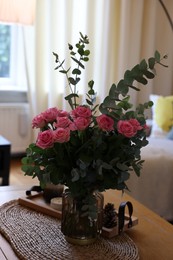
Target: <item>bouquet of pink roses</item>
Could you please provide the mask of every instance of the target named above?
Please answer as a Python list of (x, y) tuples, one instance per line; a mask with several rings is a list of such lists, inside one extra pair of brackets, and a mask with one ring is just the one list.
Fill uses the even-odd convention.
[(55, 69), (66, 75), (69, 87), (71, 93), (65, 98), (69, 104), (71, 110), (67, 112), (58, 108), (50, 108), (35, 117), (32, 122), (32, 127), (40, 129), (36, 142), (31, 144), (26, 151), (26, 156), (22, 160), (22, 170), (28, 175), (38, 178), (42, 187), (49, 182), (56, 184), (63, 184), (68, 186), (73, 197), (84, 196), (95, 190), (102, 191), (106, 189), (117, 189), (122, 190), (127, 188), (126, 183), (133, 169), (139, 177), (143, 162), (141, 158), (141, 148), (148, 144), (146, 137), (146, 121), (144, 111), (152, 106), (152, 102), (150, 101), (143, 104), (139, 104), (135, 110), (132, 109), (132, 105), (129, 101), (130, 97), (128, 94), (130, 88), (136, 90), (140, 90), (133, 85), (134, 80), (146, 86), (148, 80), (155, 77), (154, 70), (156, 63), (161, 64), (160, 55), (156, 50), (155, 56), (148, 59), (148, 63), (144, 60), (133, 68), (125, 72), (124, 77), (118, 84), (112, 84), (108, 95), (101, 104), (94, 105), (96, 102), (96, 94), (93, 87), (95, 82), (92, 79), (88, 84), (88, 91), (86, 94), (86, 103), (82, 105), (78, 104), (78, 98), (77, 85), (80, 81), (81, 70), (85, 68), (84, 63), (88, 62), (90, 51), (85, 48), (89, 42), (88, 37), (80, 34), (80, 38), (75, 51), (73, 46), (69, 44), (70, 55), (76, 66), (72, 71), (72, 75), (69, 76), (70, 68), (66, 70), (63, 68), (64, 61), (60, 63), (58, 54), (53, 53), (56, 59), (57, 67)]
[[(71, 135), (73, 131), (85, 131), (87, 127), (91, 127), (91, 123), (95, 121), (92, 118), (92, 112), (90, 108), (85, 106), (78, 106), (78, 107), (70, 112), (70, 113), (62, 110), (58, 110), (56, 107), (48, 109), (35, 117), (32, 122), (32, 128), (39, 128), (44, 131), (40, 131), (37, 138), (36, 145), (41, 148), (44, 149), (53, 147), (55, 143), (62, 143), (69, 142)], [(119, 120), (117, 124), (117, 132), (129, 138), (130, 138), (136, 135), (138, 130), (146, 129), (146, 125), (141, 126), (138, 120), (134, 118), (127, 120)], [(114, 120), (109, 116), (102, 114), (95, 118), (96, 122), (94, 127), (99, 129), (108, 133), (109, 132), (114, 131)]]

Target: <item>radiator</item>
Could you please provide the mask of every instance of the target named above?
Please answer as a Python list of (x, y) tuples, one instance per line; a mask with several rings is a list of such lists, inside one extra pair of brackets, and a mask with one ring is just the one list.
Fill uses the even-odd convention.
[(0, 134), (11, 142), (11, 154), (23, 153), (31, 142), (31, 120), (30, 115), (29, 104), (27, 103), (0, 103)]

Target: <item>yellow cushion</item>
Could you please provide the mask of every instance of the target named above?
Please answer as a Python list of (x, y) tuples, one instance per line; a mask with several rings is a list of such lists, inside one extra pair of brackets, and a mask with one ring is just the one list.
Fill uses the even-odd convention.
[(173, 124), (173, 96), (162, 97), (162, 96), (158, 98), (155, 105), (155, 120), (158, 126), (163, 130), (167, 132), (168, 132)]

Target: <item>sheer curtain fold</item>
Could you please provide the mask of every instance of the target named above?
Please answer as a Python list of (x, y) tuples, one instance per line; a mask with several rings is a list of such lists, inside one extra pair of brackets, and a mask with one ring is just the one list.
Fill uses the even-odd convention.
[[(61, 60), (66, 59), (65, 66), (67, 68), (71, 66), (71, 61), (68, 56), (68, 43), (75, 44), (79, 37), (79, 32), (88, 35), (90, 40), (89, 48), (91, 51), (90, 60), (86, 65), (86, 69), (83, 73), (80, 84), (79, 94), (83, 96), (86, 92), (88, 81), (92, 79), (95, 81), (95, 87), (98, 95), (98, 101), (102, 101), (107, 94), (110, 87), (113, 82), (118, 82), (123, 76), (126, 69), (130, 69), (139, 62), (143, 58), (147, 58), (154, 54), (155, 49), (159, 51), (163, 54), (167, 51), (169, 57), (168, 61), (169, 65), (168, 69), (160, 68), (156, 80), (149, 82), (149, 87), (144, 87), (140, 93), (132, 92), (132, 103), (147, 101), (150, 93), (166, 95), (173, 93), (173, 51), (172, 47), (173, 39), (173, 35), (167, 20), (158, 0), (115, 0), (117, 1), (109, 0), (62, 0), (37, 0), (35, 28), (35, 80), (31, 95), (32, 102), (36, 106), (32, 109), (34, 114), (39, 113), (48, 107), (55, 106), (62, 108), (68, 109), (64, 100), (64, 97), (68, 92), (64, 75), (54, 70), (56, 65), (52, 53), (53, 51), (58, 53)], [(167, 7), (171, 14), (173, 13), (173, 1), (165, 0)]]
[[(109, 45), (109, 39), (111, 36), (109, 30), (111, 23), (109, 15), (110, 14), (111, 6), (114, 6), (114, 1), (96, 0), (86, 0), (80, 1), (76, 0), (70, 1), (50, 1), (42, 0), (37, 1), (36, 24), (35, 42), (36, 50), (36, 96), (37, 102), (36, 113), (38, 113), (50, 106), (57, 106), (63, 108), (67, 108), (63, 98), (68, 92), (64, 76), (54, 70), (55, 65), (52, 53), (53, 51), (59, 54), (60, 60), (66, 59), (65, 65), (67, 69), (69, 67), (73, 64), (69, 59), (68, 52), (68, 43), (74, 44), (79, 40), (79, 32), (89, 35), (90, 42), (89, 49), (91, 50), (91, 54), (89, 63), (86, 63), (86, 69), (81, 78), (79, 93), (81, 95), (85, 94), (87, 86), (89, 80), (93, 79), (95, 81), (97, 94), (106, 96), (107, 92), (106, 86), (107, 80), (107, 75), (109, 75), (109, 68), (111, 68), (111, 60), (115, 63), (114, 54), (117, 49), (110, 50)], [(115, 24), (115, 19), (112, 14), (113, 23)]]

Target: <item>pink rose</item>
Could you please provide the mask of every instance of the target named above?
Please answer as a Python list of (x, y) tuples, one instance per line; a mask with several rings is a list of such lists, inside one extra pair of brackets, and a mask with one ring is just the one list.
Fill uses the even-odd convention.
[(137, 119), (133, 119), (133, 118), (129, 120), (129, 124), (130, 122), (133, 127), (135, 131), (136, 130), (137, 131), (142, 129), (144, 127), (142, 127)]
[(57, 117), (56, 119), (56, 123), (55, 121), (54, 126), (58, 128), (58, 127), (62, 128), (66, 128), (69, 127), (70, 123), (71, 125), (71, 120), (67, 117)]
[(42, 112), (44, 118), (46, 122), (49, 122), (47, 123), (54, 121), (56, 118), (58, 114), (58, 109), (55, 107), (51, 108), (48, 108), (46, 111)]
[(49, 148), (53, 147), (54, 142), (53, 135), (53, 131), (51, 130), (45, 130), (47, 131), (39, 132), (38, 135), (36, 143), (37, 146), (43, 149)]
[(77, 130), (81, 131), (86, 129), (89, 125), (91, 121), (90, 118), (79, 117), (74, 120), (75, 127), (76, 125)]
[(42, 114), (38, 114), (40, 115), (35, 116), (32, 121), (32, 128), (43, 128), (46, 124), (45, 119), (44, 121), (44, 116)]
[(76, 109), (72, 110), (71, 114), (73, 118), (82, 117), (86, 118), (91, 117), (92, 113), (90, 108), (85, 106), (78, 106)]
[(99, 128), (100, 128), (104, 131), (110, 131), (114, 130), (114, 120), (110, 117), (104, 114), (101, 115), (96, 118), (96, 122), (97, 121)]
[(133, 125), (128, 121), (130, 120), (121, 120), (119, 121), (118, 121), (117, 125), (117, 129), (119, 133), (129, 138), (134, 136), (136, 133), (136, 129), (134, 129)]
[(54, 137), (54, 141), (60, 143), (68, 142), (70, 139), (70, 133), (69, 129), (59, 128), (54, 131), (53, 132)]
[(74, 131), (78, 130), (74, 122), (71, 122), (68, 128), (69, 128), (70, 131)]
[(60, 117), (68, 117), (69, 115), (69, 113), (63, 110), (58, 110), (58, 112), (57, 116)]
[(150, 129), (150, 128), (146, 123), (143, 127), (143, 129), (149, 131)]

